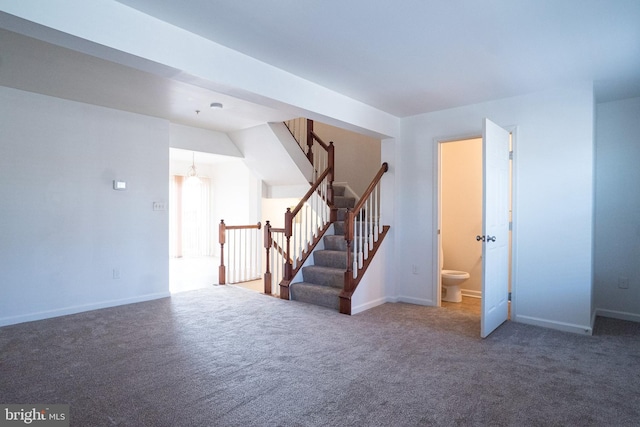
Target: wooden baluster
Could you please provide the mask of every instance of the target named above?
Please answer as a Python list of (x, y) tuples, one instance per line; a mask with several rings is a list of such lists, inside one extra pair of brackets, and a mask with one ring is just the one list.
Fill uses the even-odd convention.
[(327, 151), (327, 167), (329, 168), (328, 183), (328, 198), (327, 196), (329, 206), (333, 206), (334, 201), (334, 197), (333, 184), (335, 176), (335, 150), (333, 140), (329, 144)]
[(306, 128), (307, 146), (307, 157), (311, 164), (313, 165), (314, 158), (313, 147), (313, 120), (307, 119), (306, 124), (307, 124)]
[(264, 293), (268, 295), (272, 295), (272, 280), (270, 266), (270, 256), (272, 244), (271, 226), (269, 221), (266, 221), (264, 229), (264, 246), (266, 253), (266, 270), (264, 274)]
[(226, 238), (226, 227), (224, 221), (225, 220), (221, 220), (219, 227), (219, 241), (221, 250), (220, 255), (219, 278), (219, 284), (223, 286), (226, 282), (226, 269), (224, 263), (224, 246)]

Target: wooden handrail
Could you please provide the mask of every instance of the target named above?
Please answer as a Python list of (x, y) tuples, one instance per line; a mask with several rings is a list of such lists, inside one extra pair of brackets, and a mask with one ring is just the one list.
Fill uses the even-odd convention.
[(326, 150), (328, 150), (329, 144), (325, 143), (312, 129), (310, 132), (310, 133), (313, 138)]
[(302, 198), (298, 204), (290, 214), (294, 217), (299, 212), (312, 195), (315, 193), (322, 182), (332, 171), (329, 166), (318, 178), (312, 186)]
[[(257, 224), (253, 225), (248, 225), (230, 226), (226, 225), (224, 226), (226, 230), (241, 229), (261, 229), (261, 224), (259, 221)], [(221, 220), (221, 225), (224, 224), (224, 220)]]
[(382, 177), (388, 170), (388, 163), (384, 162), (374, 178), (363, 194), (360, 198), (358, 202), (350, 213), (357, 212), (361, 209), (368, 198), (374, 190), (380, 181)]

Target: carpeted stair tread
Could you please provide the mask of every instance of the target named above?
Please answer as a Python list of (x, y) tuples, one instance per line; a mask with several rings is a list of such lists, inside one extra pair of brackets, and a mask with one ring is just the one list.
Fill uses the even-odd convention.
[(312, 283), (323, 286), (329, 286), (342, 289), (344, 284), (344, 279), (345, 269), (340, 269), (313, 265), (302, 268), (303, 281), (305, 282)]
[(290, 285), (291, 300), (294, 300), (339, 310), (339, 295), (342, 289), (314, 284), (305, 282), (298, 282)]
[(338, 250), (318, 250), (313, 253), (314, 259), (314, 264), (317, 266), (322, 266), (346, 270), (347, 266), (347, 255), (346, 251)]

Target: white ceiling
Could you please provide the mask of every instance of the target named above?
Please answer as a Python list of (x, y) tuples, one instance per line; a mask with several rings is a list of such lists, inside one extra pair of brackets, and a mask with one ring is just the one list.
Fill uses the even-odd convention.
[[(227, 132), (251, 127), (268, 122), (284, 121), (293, 117), (289, 114), (165, 77), (132, 68), (5, 30), (0, 29), (0, 85), (86, 103), (168, 119), (175, 123)], [(212, 102), (223, 103), (223, 109), (210, 109)]]
[[(580, 79), (594, 80), (597, 99), (603, 101), (640, 95), (640, 0), (412, 0), (377, 2), (366, 0), (244, 0), (240, 1), (218, 0), (119, 0), (119, 2), (392, 114), (401, 117), (532, 92)], [(267, 122), (290, 119), (290, 114), (171, 79), (173, 69), (164, 74), (150, 73), (111, 62), (0, 29), (0, 85), (169, 119), (177, 123), (229, 132)], [(210, 110), (210, 102), (223, 102), (224, 110)]]
[(602, 100), (640, 95), (640, 0), (422, 0), (383, 1), (359, 0), (244, 0), (240, 1), (218, 0), (117, 0), (143, 12), (400, 117), (536, 91), (580, 79), (596, 80), (597, 94)]

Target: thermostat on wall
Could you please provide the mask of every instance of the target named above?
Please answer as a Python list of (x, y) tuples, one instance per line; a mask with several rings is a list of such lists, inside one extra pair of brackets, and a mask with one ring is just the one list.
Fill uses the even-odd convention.
[(116, 190), (126, 190), (126, 182), (124, 181), (113, 180), (113, 189)]

